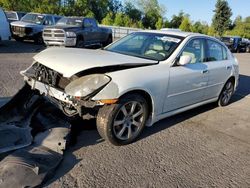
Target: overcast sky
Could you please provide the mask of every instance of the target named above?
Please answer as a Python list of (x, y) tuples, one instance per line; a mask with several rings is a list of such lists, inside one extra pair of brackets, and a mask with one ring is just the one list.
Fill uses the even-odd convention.
[[(170, 20), (173, 14), (177, 14), (182, 10), (190, 15), (191, 20), (196, 21), (205, 21), (210, 24), (213, 16), (214, 14), (213, 10), (215, 9), (216, 0), (158, 0), (160, 4), (163, 4), (166, 8), (167, 10), (165, 16), (169, 20)], [(243, 18), (249, 16), (250, 16), (250, 0), (228, 0), (229, 5), (232, 9), (233, 15), (231, 18), (233, 20), (237, 15), (241, 15)]]

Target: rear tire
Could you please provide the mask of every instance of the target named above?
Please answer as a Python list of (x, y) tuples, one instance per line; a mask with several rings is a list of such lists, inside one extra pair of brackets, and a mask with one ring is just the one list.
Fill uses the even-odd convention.
[(112, 36), (109, 36), (108, 38), (103, 44), (104, 47), (112, 43), (113, 39), (112, 41)]
[(232, 96), (234, 92), (234, 81), (230, 80), (228, 80), (224, 86), (219, 97), (218, 101), (218, 105), (222, 107), (228, 105)]
[(246, 50), (247, 54), (248, 53), (250, 52), (250, 47), (247, 47)]
[(38, 45), (44, 44), (43, 38), (42, 37), (42, 33), (40, 33), (36, 35), (34, 40), (35, 44), (40, 44)]
[(129, 144), (133, 142), (138, 138), (145, 126), (148, 116), (149, 110), (148, 105), (146, 101), (142, 96), (135, 94), (130, 94), (121, 98), (117, 104), (108, 105), (104, 105), (99, 111), (97, 117), (97, 129), (101, 137), (108, 141), (114, 145), (124, 145)]

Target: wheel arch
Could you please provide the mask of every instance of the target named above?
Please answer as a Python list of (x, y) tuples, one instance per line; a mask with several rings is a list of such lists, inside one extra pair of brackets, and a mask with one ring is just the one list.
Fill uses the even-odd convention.
[(150, 118), (150, 116), (153, 116), (154, 108), (154, 101), (152, 97), (149, 93), (149, 92), (146, 91), (142, 89), (135, 89), (133, 90), (127, 91), (127, 92), (122, 94), (119, 98), (121, 98), (125, 96), (126, 95), (133, 94), (137, 94), (143, 97), (144, 97), (144, 98), (147, 102), (149, 110), (149, 117), (147, 118)]
[(78, 34), (77, 36), (77, 40), (78, 40), (81, 39), (79, 40), (84, 40), (84, 36), (82, 34)]

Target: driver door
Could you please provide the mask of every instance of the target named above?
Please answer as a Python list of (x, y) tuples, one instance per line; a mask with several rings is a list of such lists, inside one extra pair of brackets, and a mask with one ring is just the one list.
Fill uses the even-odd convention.
[(205, 93), (205, 89), (208, 84), (208, 72), (207, 65), (203, 63), (205, 59), (205, 40), (197, 38), (198, 39), (193, 39), (187, 43), (187, 44), (183, 49), (180, 56), (185, 55), (189, 55), (192, 59), (190, 63), (183, 66), (175, 64), (170, 69), (170, 73), (168, 89), (163, 111), (164, 113), (182, 108), (202, 101), (204, 100)]

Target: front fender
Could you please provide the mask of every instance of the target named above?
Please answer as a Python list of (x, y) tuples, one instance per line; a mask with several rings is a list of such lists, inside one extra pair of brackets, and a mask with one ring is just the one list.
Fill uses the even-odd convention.
[(92, 100), (115, 99), (119, 98), (123, 95), (129, 92), (138, 90), (143, 91), (149, 94), (151, 98), (152, 102), (152, 106), (154, 110), (154, 113), (158, 114), (162, 113), (162, 106), (163, 108), (165, 94), (167, 90), (168, 81), (169, 73), (168, 65), (157, 64), (157, 65), (148, 66), (129, 69), (108, 73), (106, 74), (112, 78), (111, 82), (105, 86), (102, 90), (93, 97)]

